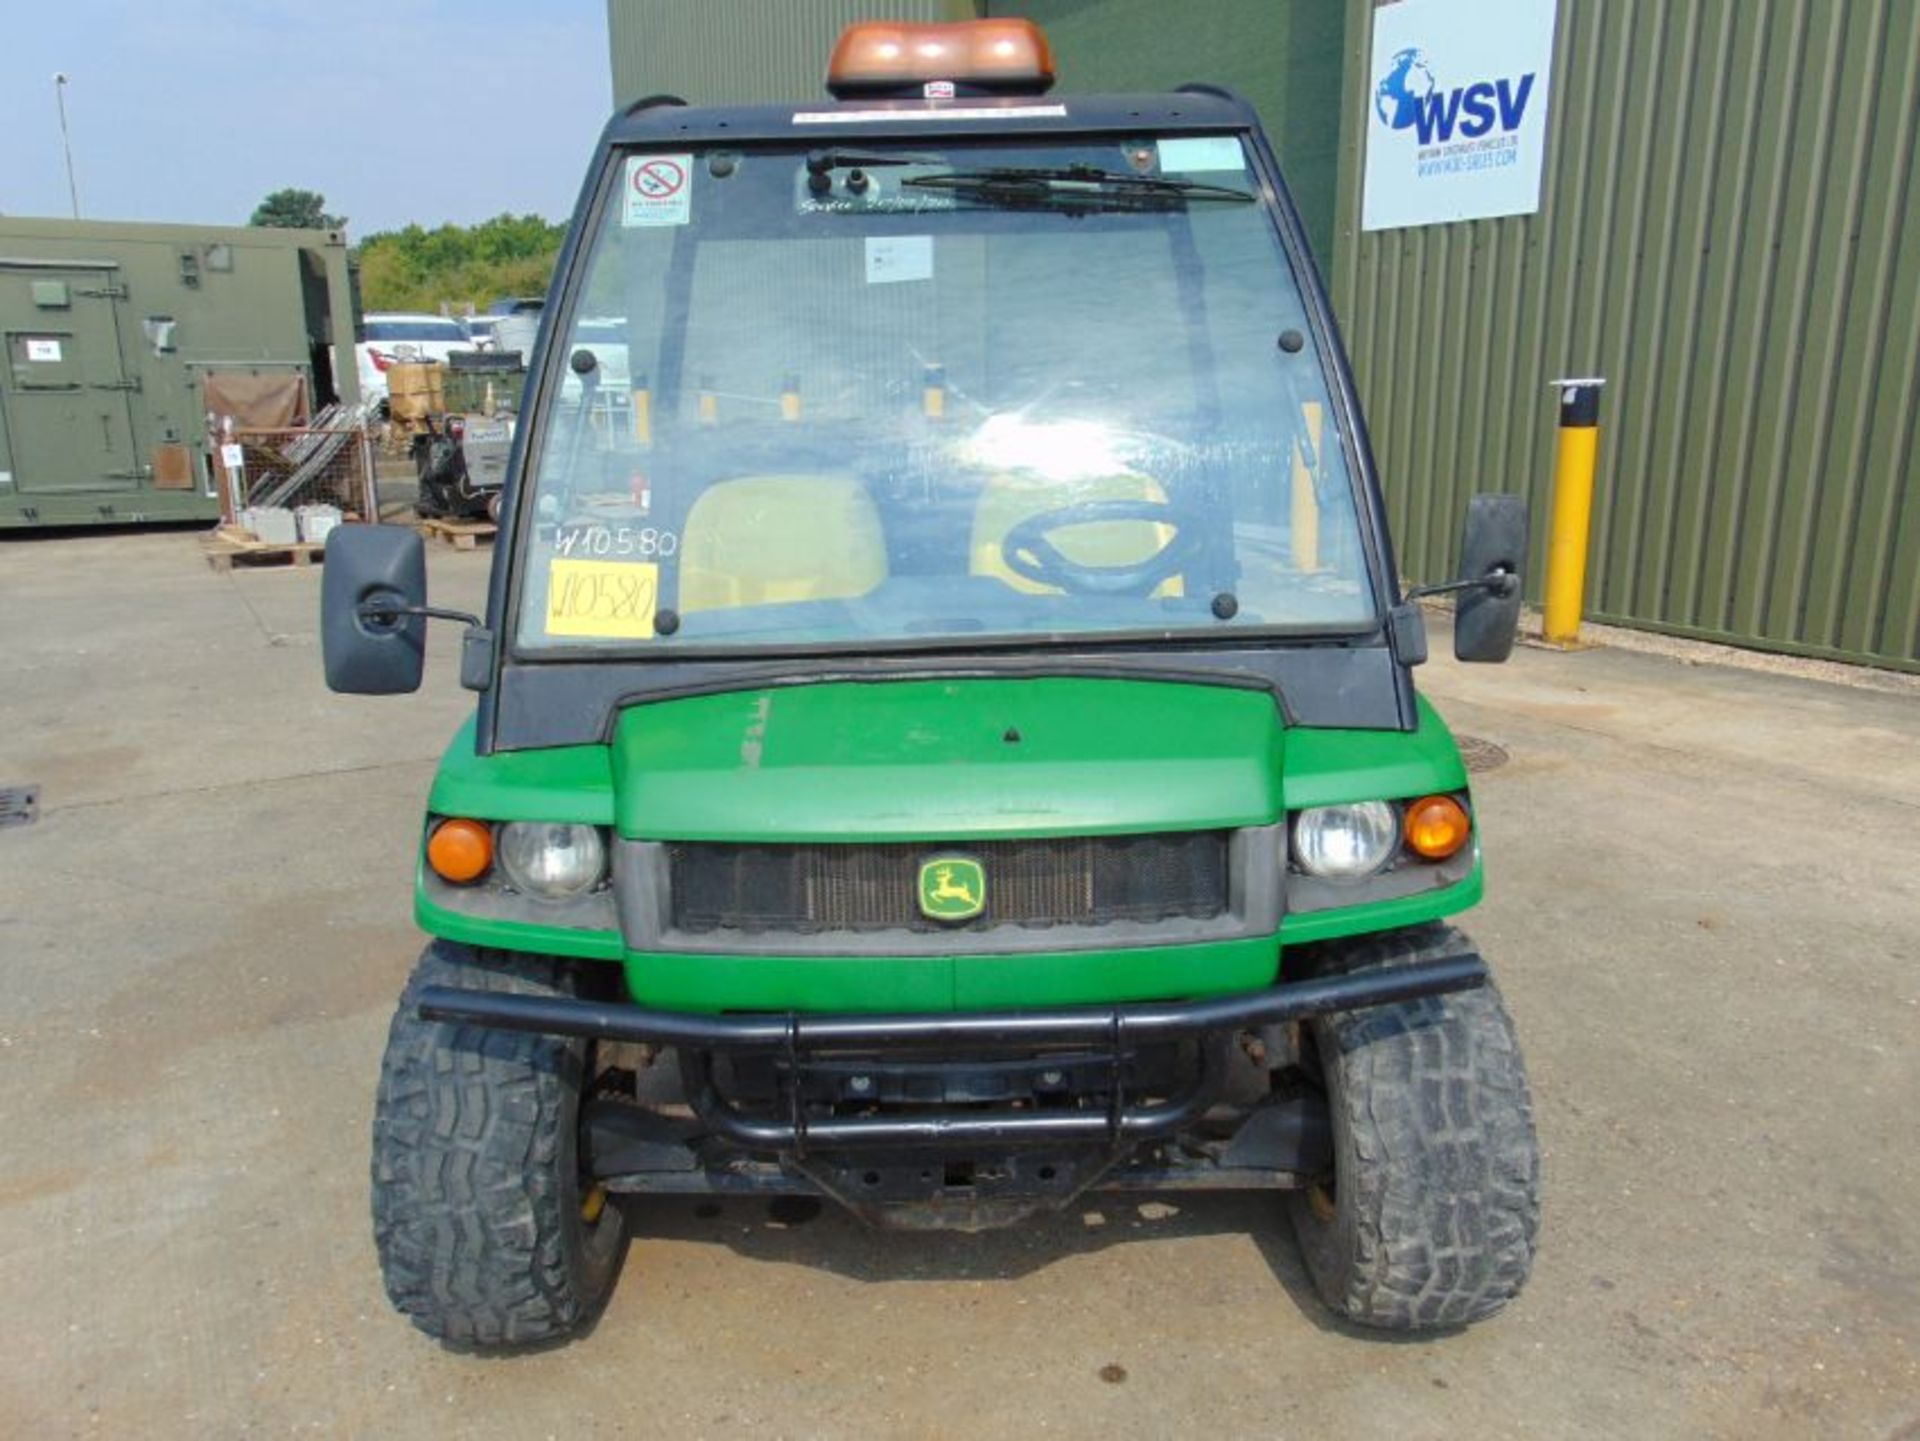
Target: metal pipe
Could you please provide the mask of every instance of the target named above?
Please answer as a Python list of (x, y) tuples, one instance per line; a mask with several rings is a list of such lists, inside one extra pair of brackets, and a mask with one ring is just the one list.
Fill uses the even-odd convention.
[(1197, 1001), (1144, 1002), (1112, 1007), (1077, 1007), (965, 1013), (848, 1014), (767, 1013), (711, 1015), (648, 1009), (626, 1003), (510, 994), (430, 985), (421, 991), (418, 1013), (425, 1020), (484, 1025), (515, 1030), (731, 1052), (862, 1049), (892, 1052), (965, 1046), (992, 1050), (1108, 1043), (1117, 1024), (1131, 1043), (1160, 1041), (1267, 1024), (1474, 988), (1486, 983), (1489, 971), (1478, 953), (1465, 953), (1380, 969), (1287, 983), (1263, 990)]
[(75, 220), (81, 219), (72, 159), (68, 122), (64, 102), (64, 91), (70, 80), (64, 72), (56, 72), (53, 78), (56, 95), (66, 174), (69, 186), (72, 213)]
[(1320, 512), (1318, 496), (1318, 478), (1324, 422), (1324, 408), (1319, 402), (1307, 402), (1297, 409), (1303, 429), (1301, 437), (1295, 441), (1290, 496), (1290, 527), (1291, 549), (1294, 566), (1303, 575), (1320, 571)]
[(693, 1111), (714, 1134), (745, 1149), (769, 1152), (835, 1151), (872, 1148), (1112, 1145), (1125, 1146), (1176, 1134), (1206, 1112), (1220, 1092), (1225, 1070), (1224, 1043), (1216, 1041), (1201, 1047), (1201, 1064), (1192, 1084), (1171, 1098), (1154, 1104), (1095, 1111), (928, 1111), (840, 1117), (749, 1115), (738, 1111), (717, 1089), (708, 1055), (696, 1053), (681, 1057)]

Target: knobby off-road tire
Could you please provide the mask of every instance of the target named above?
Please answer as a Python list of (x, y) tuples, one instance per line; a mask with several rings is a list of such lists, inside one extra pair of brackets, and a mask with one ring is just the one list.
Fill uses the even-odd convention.
[[(1484, 988), (1317, 1018), (1311, 1032), (1331, 1110), (1336, 1170), (1331, 1184), (1289, 1197), (1295, 1229), (1316, 1288), (1335, 1312), (1361, 1325), (1407, 1331), (1453, 1327), (1489, 1316), (1519, 1294), (1531, 1270), (1538, 1222), (1539, 1160), (1527, 1083), (1512, 1024), (1496, 989)], [(1361, 970), (1471, 950), (1471, 942), (1451, 928), (1434, 924), (1316, 950), (1315, 969), (1322, 974)]]
[[(578, 1169), (578, 1118), (588, 1046), (580, 1040), (421, 1021), (415, 1012), (418, 991), (431, 984), (532, 995), (570, 994), (567, 973), (550, 961), (435, 942), (421, 956), (392, 1021), (377, 1095), (373, 1130), (372, 1205), (376, 1245), (389, 1297), (422, 1331), (451, 1343), (479, 1348), (521, 1347), (566, 1337), (592, 1321), (610, 1290), (624, 1256), (624, 1221), (616, 1205), (583, 1196)], [(589, 1223), (582, 1202), (597, 1212)]]

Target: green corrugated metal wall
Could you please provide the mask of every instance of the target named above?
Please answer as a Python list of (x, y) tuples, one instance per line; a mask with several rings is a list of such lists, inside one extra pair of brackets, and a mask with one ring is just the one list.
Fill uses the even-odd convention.
[(822, 76), (833, 42), (845, 25), (862, 19), (933, 20), (1009, 14), (1032, 18), (1048, 31), (1060, 72), (1059, 93), (1167, 89), (1195, 79), (1233, 86), (1255, 104), (1279, 154), (1324, 270), (1330, 268), (1337, 178), (1342, 34), (1345, 22), (1340, 0), (1220, 0), (1179, 8), (1177, 23), (1164, 0), (780, 0), (608, 0), (611, 54), (616, 104), (664, 91), (705, 103), (817, 98), (823, 94)]
[(824, 76), (833, 43), (845, 25), (872, 18), (918, 21), (965, 19), (979, 13), (971, 0), (749, 0), (608, 0), (610, 51), (616, 106), (659, 92), (674, 94), (696, 104), (769, 102), (825, 99)]
[(830, 39), (850, 20), (1026, 13), (1054, 38), (1065, 90), (1167, 86), (1200, 77), (1241, 88), (1261, 109), (1322, 257), (1333, 254), (1336, 298), (1370, 415), (1404, 571), (1423, 580), (1450, 572), (1465, 496), (1482, 489), (1524, 489), (1535, 502), (1535, 589), (1543, 553), (1553, 437), (1552, 377), (1607, 375), (1588, 612), (1598, 618), (1770, 648), (1920, 669), (1920, 33), (1919, 0), (1562, 0), (1542, 211), (1528, 217), (1362, 235), (1358, 228), (1372, 0), (1211, 0), (1206, 6), (1111, 0), (608, 0), (617, 99), (665, 89), (707, 101), (816, 96)]
[(1920, 12), (1913, 0), (1588, 0), (1560, 6), (1543, 205), (1537, 216), (1359, 234), (1364, 108), (1370, 87), (1371, 0), (1349, 0), (1335, 293), (1370, 415), (1404, 571), (1420, 579), (1442, 578), (1453, 564), (1464, 497), (1478, 489), (1525, 489), (1535, 502), (1535, 584), (1543, 551), (1557, 375), (1607, 375), (1588, 599), (1594, 617), (1745, 644), (1920, 670), (1920, 480), (1914, 439), (1920, 380)]
[(1231, 86), (1255, 105), (1278, 156), (1323, 270), (1331, 270), (1339, 155), (1338, 145), (1342, 74), (1339, 62), (1346, 20), (1339, 0), (1216, 0), (1171, 8), (1162, 0), (992, 0), (984, 7), (996, 15), (1021, 15), (1039, 22), (1050, 36), (1063, 92), (1159, 91), (1195, 80)]

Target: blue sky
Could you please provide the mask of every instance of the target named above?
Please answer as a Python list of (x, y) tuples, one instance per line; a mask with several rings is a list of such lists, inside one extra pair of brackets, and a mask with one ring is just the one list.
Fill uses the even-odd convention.
[(320, 191), (358, 236), (408, 223), (470, 222), (509, 210), (565, 218), (611, 101), (605, 0), (116, 0), (0, 0), (0, 213), (32, 216), (69, 214), (52, 75), (68, 73), (67, 102), (82, 214), (88, 218), (243, 223), (263, 194), (287, 184)]

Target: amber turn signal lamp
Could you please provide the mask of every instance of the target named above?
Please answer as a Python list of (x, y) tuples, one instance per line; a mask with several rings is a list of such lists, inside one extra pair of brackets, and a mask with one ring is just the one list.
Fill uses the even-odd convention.
[(1407, 807), (1404, 826), (1406, 843), (1415, 853), (1429, 860), (1443, 860), (1457, 853), (1467, 842), (1471, 833), (1471, 822), (1463, 806), (1451, 796), (1435, 795), (1419, 799)]
[(456, 884), (469, 883), (484, 875), (492, 865), (493, 845), (491, 828), (485, 823), (471, 819), (457, 818), (443, 821), (434, 829), (427, 843), (428, 864), (443, 879)]
[(829, 64), (828, 89), (837, 97), (912, 93), (927, 82), (952, 82), (955, 87), (998, 93), (1042, 93), (1051, 86), (1055, 72), (1049, 44), (1041, 29), (1029, 20), (1003, 18), (949, 23), (905, 24), (870, 22), (847, 26), (835, 47)]

